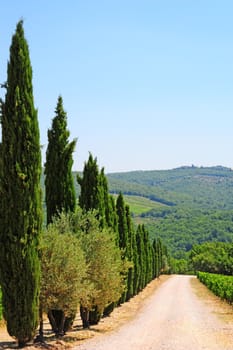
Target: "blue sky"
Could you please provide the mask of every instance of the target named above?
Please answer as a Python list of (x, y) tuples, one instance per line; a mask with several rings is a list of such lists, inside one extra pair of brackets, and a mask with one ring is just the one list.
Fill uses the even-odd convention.
[(47, 144), (47, 130), (51, 125), (58, 96), (62, 95), (72, 138), (77, 137), (78, 141), (74, 157), (74, 170), (82, 170), (89, 151), (98, 158), (99, 165), (104, 166), (106, 172), (137, 170), (169, 169), (184, 165), (210, 166), (214, 165), (233, 166), (233, 2), (225, 0), (72, 0), (61, 1), (47, 0), (32, 1), (25, 0), (7, 0), (1, 7), (0, 36), (0, 82), (5, 81), (7, 64), (12, 35), (19, 19), (24, 18), (25, 35), (29, 44), (31, 61), (33, 69), (34, 100), (37, 108), (44, 155)]

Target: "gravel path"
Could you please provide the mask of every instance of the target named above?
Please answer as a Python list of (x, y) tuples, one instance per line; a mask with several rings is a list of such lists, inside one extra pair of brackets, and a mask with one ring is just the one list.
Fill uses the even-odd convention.
[(173, 276), (160, 286), (158, 290), (148, 299), (136, 318), (110, 334), (102, 335), (77, 346), (73, 349), (80, 350), (202, 350), (233, 350), (233, 319), (228, 322), (219, 319), (213, 312), (212, 306), (207, 304), (195, 294), (190, 282), (195, 277), (187, 276)]

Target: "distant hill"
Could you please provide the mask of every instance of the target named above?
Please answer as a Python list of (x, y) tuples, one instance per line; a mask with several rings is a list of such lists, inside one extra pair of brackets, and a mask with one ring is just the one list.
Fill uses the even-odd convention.
[(142, 196), (169, 206), (180, 206), (203, 209), (233, 209), (233, 172), (230, 168), (226, 168), (221, 166), (211, 167), (193, 167), (182, 167), (170, 170), (154, 171), (136, 171), (132, 172), (108, 174), (110, 192), (114, 193), (120, 191), (125, 194), (132, 195)]
[(125, 200), (129, 204), (136, 223), (144, 223), (150, 231), (151, 236), (160, 236), (167, 245), (172, 255), (179, 258), (185, 257), (187, 252), (191, 249), (193, 244), (201, 243), (207, 241), (233, 241), (233, 171), (229, 168), (220, 166), (212, 167), (193, 167), (182, 167), (170, 170), (154, 171), (138, 171), (108, 174), (109, 188), (111, 193), (116, 194), (122, 192), (125, 196)]
[[(233, 242), (233, 171), (229, 168), (220, 166), (212, 167), (192, 167), (182, 167), (170, 170), (140, 171), (107, 174), (110, 193), (117, 195), (121, 191), (124, 195), (125, 201), (129, 204), (135, 224), (144, 223), (150, 232), (151, 238), (159, 236), (168, 247), (173, 256), (179, 258), (185, 258), (187, 254), (194, 244), (198, 244), (207, 241), (214, 241)], [(73, 173), (77, 196), (79, 195), (80, 189), (76, 179), (77, 172)], [(42, 185), (44, 189), (44, 176), (42, 176)]]

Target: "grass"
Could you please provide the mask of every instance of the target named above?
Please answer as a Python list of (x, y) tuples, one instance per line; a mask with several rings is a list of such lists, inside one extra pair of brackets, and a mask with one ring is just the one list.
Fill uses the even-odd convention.
[(132, 213), (136, 216), (137, 216), (148, 211), (152, 209), (158, 209), (165, 206), (163, 204), (153, 201), (147, 198), (141, 196), (125, 195), (124, 196), (125, 203), (129, 205), (131, 213)]

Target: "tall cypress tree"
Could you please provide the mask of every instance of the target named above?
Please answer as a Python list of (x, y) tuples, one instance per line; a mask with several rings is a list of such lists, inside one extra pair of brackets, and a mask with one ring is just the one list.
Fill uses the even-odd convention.
[(46, 195), (47, 217), (47, 224), (51, 223), (53, 216), (58, 215), (63, 210), (67, 212), (70, 211), (74, 211), (76, 203), (76, 198), (72, 170), (73, 161), (72, 156), (76, 143), (76, 139), (70, 142), (69, 141), (70, 132), (67, 128), (67, 116), (64, 110), (62, 97), (59, 95), (55, 112), (55, 116), (52, 121), (52, 127), (48, 131), (48, 145), (46, 153), (45, 174), (46, 175), (45, 182)]
[(159, 277), (160, 272), (159, 270), (160, 266), (159, 265), (159, 253), (158, 240), (156, 237), (153, 241), (153, 245), (154, 257), (154, 277)]
[(118, 225), (117, 220), (116, 205), (114, 197), (111, 195), (109, 195), (109, 202), (108, 200), (109, 206), (109, 227), (111, 227), (115, 233), (116, 231), (117, 233)]
[(120, 193), (117, 198), (116, 205), (116, 209), (118, 217), (118, 226), (119, 242), (119, 246), (120, 248), (125, 250), (125, 255), (126, 253), (126, 252), (128, 241), (128, 230), (126, 217), (126, 213), (124, 199), (122, 193)]
[(93, 158), (92, 154), (90, 152), (88, 160), (84, 165), (83, 175), (82, 177), (78, 175), (77, 176), (77, 180), (81, 188), (81, 192), (79, 198), (79, 204), (81, 208), (85, 211), (96, 209), (99, 210), (100, 205), (99, 204), (99, 199), (100, 201), (99, 194), (100, 193), (99, 186), (99, 169), (97, 163), (97, 158)]
[(1, 188), (2, 192), (1, 205), (0, 250), (0, 282), (3, 294), (4, 317), (6, 321), (9, 334), (17, 339), (20, 347), (33, 338), (38, 322), (39, 282), (40, 268), (38, 254), (38, 248), (42, 217), (40, 180), (41, 172), (41, 159), (37, 113), (34, 107), (32, 80), (32, 70), (30, 61), (28, 44), (24, 36), (23, 24), (21, 20), (17, 25), (15, 34), (13, 35), (10, 50), (10, 59), (8, 63), (6, 91), (4, 106), (2, 113), (2, 171)]
[(127, 250), (126, 252), (128, 260), (133, 263), (133, 266), (129, 268), (128, 272), (127, 281), (127, 286), (126, 301), (128, 301), (134, 294), (134, 288), (133, 284), (134, 280), (134, 276), (135, 268), (134, 270), (135, 256), (134, 258), (135, 252), (135, 234), (131, 219), (130, 209), (128, 205), (125, 206), (126, 219), (128, 235), (128, 239)]
[[(68, 212), (74, 212), (76, 205), (76, 195), (74, 185), (74, 181), (72, 173), (73, 158), (72, 157), (76, 143), (76, 139), (70, 142), (69, 141), (70, 132), (67, 128), (67, 115), (63, 107), (63, 99), (59, 95), (55, 111), (55, 116), (52, 121), (51, 129), (48, 130), (48, 145), (46, 153), (45, 174), (45, 195), (47, 214), (47, 224), (51, 223), (54, 217), (58, 215), (63, 211)], [(59, 319), (64, 316), (62, 310), (57, 310), (52, 313), (57, 323), (59, 323)]]
[[(105, 179), (104, 170), (99, 172), (99, 168), (97, 162), (97, 158), (93, 158), (92, 154), (90, 152), (89, 157), (87, 162), (85, 162), (82, 177), (79, 175), (77, 175), (77, 180), (79, 184), (81, 189), (79, 199), (79, 204), (83, 211), (87, 212), (94, 209), (98, 212), (99, 225), (103, 228), (106, 224), (105, 211), (106, 211), (105, 204), (106, 186), (107, 184)], [(99, 311), (97, 305), (89, 314), (89, 324), (96, 324), (99, 322), (101, 315)], [(81, 308), (81, 314), (83, 311)]]
[(136, 235), (137, 248), (138, 256), (138, 263), (140, 268), (138, 272), (138, 288), (137, 292), (141, 291), (145, 286), (146, 284), (146, 262), (144, 241), (143, 226), (139, 224), (137, 228)]
[(98, 215), (100, 227), (110, 227), (114, 229), (116, 228), (116, 217), (114, 201), (111, 197), (108, 192), (108, 182), (106, 177), (104, 173), (104, 168), (102, 168), (100, 172), (97, 162), (97, 158), (93, 158), (92, 154), (90, 152), (89, 157), (87, 162), (85, 162), (82, 177), (78, 174), (77, 176), (77, 180), (80, 186), (81, 190), (79, 198), (79, 204), (82, 209), (87, 212), (87, 211), (95, 209), (98, 211)]
[(145, 262), (144, 260), (145, 266), (145, 285), (151, 281), (152, 277), (152, 258), (151, 247), (149, 239), (149, 234), (144, 225), (141, 226), (142, 230), (144, 247), (144, 252)]
[[(117, 232), (118, 222), (118, 218), (116, 213), (115, 202), (113, 197), (109, 195), (108, 190), (108, 184), (107, 179), (104, 173), (104, 168), (102, 168), (100, 172), (97, 162), (97, 158), (93, 158), (92, 154), (90, 152), (89, 157), (87, 162), (85, 162), (82, 176), (77, 175), (77, 180), (79, 184), (81, 189), (79, 199), (79, 204), (83, 211), (87, 212), (94, 209), (97, 211), (97, 217), (99, 222), (100, 228), (109, 227), (115, 232)], [(89, 324), (95, 324), (99, 322), (100, 316), (97, 306), (94, 310), (90, 311), (89, 316)], [(108, 314), (113, 310), (114, 304), (113, 302), (104, 312), (106, 316)]]
[(157, 239), (157, 243), (158, 259), (158, 271), (159, 275), (161, 274), (163, 263), (162, 245), (162, 242), (160, 238)]
[(115, 222), (116, 216), (114, 212), (115, 210), (114, 202), (109, 194), (108, 183), (107, 177), (106, 177), (104, 172), (104, 168), (102, 168), (99, 175), (99, 210), (100, 214), (102, 217), (102, 226), (105, 226), (110, 227), (114, 229), (115, 227)]
[[(119, 248), (121, 248), (123, 252), (122, 257), (122, 259), (128, 258), (128, 227), (127, 223), (126, 210), (124, 200), (122, 193), (120, 193), (117, 198), (116, 205), (116, 210), (118, 218), (118, 242)], [(127, 275), (126, 284), (126, 289), (123, 293), (121, 297), (120, 302), (123, 303), (126, 301), (127, 297), (128, 280), (128, 276)]]

